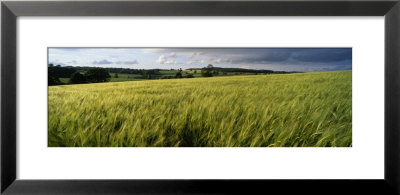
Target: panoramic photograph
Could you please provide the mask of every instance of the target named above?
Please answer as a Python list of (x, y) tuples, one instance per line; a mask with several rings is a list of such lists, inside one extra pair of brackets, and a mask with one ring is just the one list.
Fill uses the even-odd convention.
[(48, 47), (48, 147), (352, 147), (352, 48), (168, 48), (121, 48)]

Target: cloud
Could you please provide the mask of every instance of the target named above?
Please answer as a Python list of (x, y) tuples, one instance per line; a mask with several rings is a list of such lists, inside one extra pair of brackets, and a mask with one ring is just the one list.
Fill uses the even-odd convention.
[(188, 64), (198, 64), (199, 62), (199, 60), (189, 60), (185, 63)]
[(191, 53), (191, 55), (189, 56), (190, 60), (192, 58), (198, 57), (197, 56), (201, 55), (201, 52), (195, 52)]
[(179, 63), (175, 60), (169, 60), (165, 61), (165, 64), (177, 64)]
[[(232, 60), (228, 59), (218, 58), (217, 59), (213, 58), (206, 58), (204, 59), (200, 60), (202, 61), (194, 61), (197, 62), (206, 63), (211, 64), (209, 63), (218, 64), (228, 64), (232, 63)], [(191, 60), (189, 61), (193, 61), (195, 60)]]
[(163, 55), (159, 56), (159, 57), (156, 61), (156, 63), (160, 64), (164, 64), (166, 61), (167, 60), (165, 56)]
[(201, 63), (213, 63), (214, 61), (214, 59), (212, 58), (209, 58), (201, 60)]
[(219, 59), (215, 59), (215, 63), (232, 63), (232, 60), (228, 59), (217, 58)]
[(120, 64), (129, 65), (138, 64), (138, 62), (135, 58), (134, 60), (126, 61), (118, 61), (114, 64)]
[[(186, 57), (184, 64), (198, 66), (203, 66), (207, 64), (212, 64), (224, 67), (233, 67), (250, 66), (251, 68), (262, 69), (273, 64), (276, 67), (289, 65), (295, 70), (306, 67), (312, 67), (312, 70), (317, 70), (315, 66), (324, 67), (322, 66), (335, 65), (334, 70), (343, 69), (351, 69), (352, 59), (352, 48), (169, 48), (161, 49), (163, 48), (152, 51), (161, 54), (157, 60), (157, 64), (179, 64), (176, 60), (170, 59), (174, 56), (182, 55)], [(293, 67), (298, 66), (298, 68)]]
[(177, 56), (178, 55), (174, 52), (170, 53), (168, 57), (172, 58), (176, 58)]
[(167, 59), (169, 58), (164, 56), (166, 55), (161, 55), (156, 61), (156, 63), (161, 64), (178, 64), (180, 63), (175, 60)]
[(104, 60), (98, 61), (93, 61), (92, 64), (95, 65), (103, 65), (114, 64), (112, 62), (105, 59)]
[(73, 66), (84, 66), (88, 65), (95, 66), (106, 65), (112, 67), (120, 67), (122, 64), (128, 66), (136, 63), (135, 68), (194, 68), (203, 67), (209, 64), (220, 67), (244, 67), (249, 66), (254, 69), (264, 69), (296, 71), (318, 71), (341, 70), (351, 70), (352, 66), (352, 48), (122, 48), (49, 48), (49, 57), (48, 61), (57, 64)]
[(135, 58), (135, 60), (127, 61), (126, 61), (123, 63), (127, 65), (138, 64), (138, 62)]
[[(202, 49), (201, 54), (203, 63), (240, 64), (257, 64), (280, 63), (303, 64), (303, 62), (320, 63), (333, 63), (352, 60), (352, 48), (220, 48), (211, 48), (209, 49)], [(189, 59), (200, 56), (200, 52), (193, 52), (189, 57)]]
[(290, 50), (278, 49), (262, 49), (258, 50), (250, 49), (250, 50), (241, 54), (232, 56), (231, 61), (232, 59), (232, 63), (238, 64), (245, 63), (263, 63), (278, 62), (282, 62), (287, 60), (291, 58), (292, 53)]
[(351, 48), (345, 49), (338, 49), (332, 48), (334, 49), (306, 49), (295, 52), (292, 54), (292, 58), (300, 61), (307, 62), (335, 62), (339, 61), (352, 60), (352, 50)]

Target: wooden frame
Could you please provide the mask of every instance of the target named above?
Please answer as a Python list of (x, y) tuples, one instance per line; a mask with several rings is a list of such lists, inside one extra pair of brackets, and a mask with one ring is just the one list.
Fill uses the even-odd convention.
[[(176, 1), (28, 1), (2, 1), (1, 6), (1, 174), (1, 192), (5, 194), (87, 194), (91, 193), (112, 194), (148, 194), (171, 193), (204, 194), (265, 193), (277, 191), (281, 194), (305, 193), (310, 194), (359, 194), (363, 193), (398, 194), (400, 190), (400, 121), (400, 65), (400, 5), (399, 0), (345, 0), (334, 1), (314, 0), (299, 0), (223, 1)], [(16, 20), (20, 16), (385, 16), (385, 178), (381, 180), (16, 180), (16, 67), (16, 35), (17, 31)]]

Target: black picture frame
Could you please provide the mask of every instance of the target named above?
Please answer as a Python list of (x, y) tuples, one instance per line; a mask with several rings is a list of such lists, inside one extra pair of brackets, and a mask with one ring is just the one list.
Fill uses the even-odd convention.
[[(338, 1), (312, 0), (297, 0), (225, 1), (114, 1), (1, 1), (1, 145), (1, 193), (6, 194), (248, 194), (263, 193), (296, 194), (300, 193), (315, 194), (361, 194), (365, 193), (382, 194), (399, 194), (400, 190), (400, 119), (400, 46), (400, 5), (399, 0), (342, 0)], [(16, 22), (18, 16), (385, 16), (385, 158), (385, 174), (383, 180), (24, 180), (16, 179), (16, 115), (17, 81), (16, 38), (17, 29)]]

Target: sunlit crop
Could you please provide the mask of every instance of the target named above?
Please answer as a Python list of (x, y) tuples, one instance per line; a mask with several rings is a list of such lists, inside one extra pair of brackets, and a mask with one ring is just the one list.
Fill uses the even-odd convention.
[(218, 77), (204, 78), (151, 80), (90, 84), (50, 86), (48, 100), (48, 146), (53, 147), (63, 146), (74, 147), (159, 147), (184, 146), (195, 147), (201, 146), (210, 147), (324, 147), (328, 146), (345, 147), (352, 146), (352, 71), (339, 71), (338, 72), (306, 73)]

